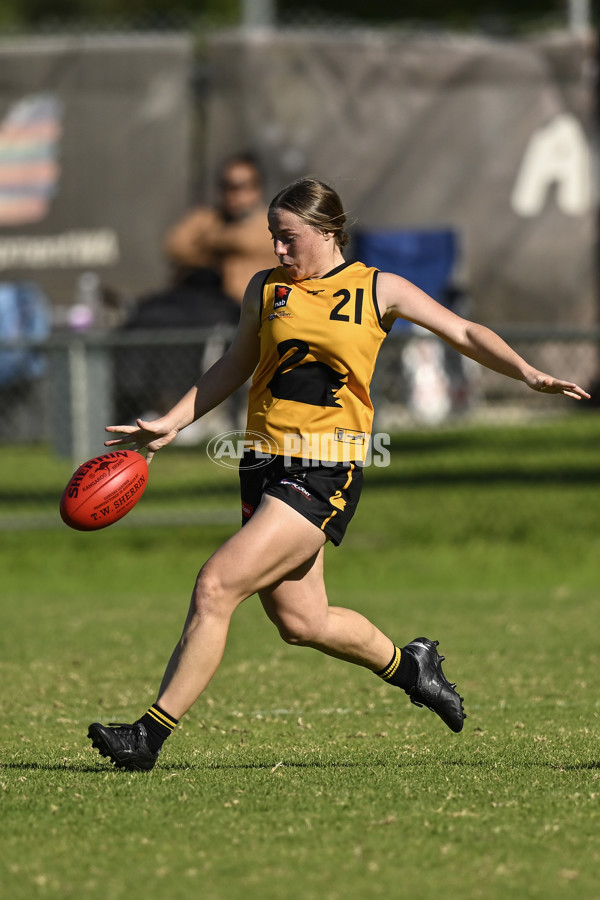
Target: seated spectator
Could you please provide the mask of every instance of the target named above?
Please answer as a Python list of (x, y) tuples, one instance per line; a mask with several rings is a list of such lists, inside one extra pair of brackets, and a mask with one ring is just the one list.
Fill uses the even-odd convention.
[(221, 169), (219, 185), (220, 198), (216, 208), (201, 206), (192, 210), (167, 233), (164, 250), (172, 266), (174, 282), (181, 283), (197, 272), (207, 269), (220, 274), (222, 291), (239, 305), (249, 280), (256, 271), (276, 265), (271, 239), (266, 224), (266, 206), (264, 202), (262, 180), (258, 163), (251, 154), (240, 154), (227, 160)]
[[(239, 317), (239, 308), (248, 280), (259, 269), (272, 267), (277, 263), (266, 223), (266, 207), (263, 200), (261, 175), (257, 161), (249, 154), (241, 154), (227, 160), (222, 166), (219, 181), (220, 198), (216, 207), (200, 206), (193, 209), (167, 232), (164, 250), (170, 265), (170, 280), (166, 287), (140, 299), (124, 326), (124, 330), (211, 328), (218, 325), (235, 326)], [(116, 355), (117, 413), (127, 420), (149, 410), (159, 412), (171, 404), (172, 399), (196, 380), (215, 355), (215, 348), (210, 341), (201, 354), (195, 347), (166, 345), (140, 346), (118, 350)], [(219, 353), (223, 352), (223, 338), (217, 337)]]

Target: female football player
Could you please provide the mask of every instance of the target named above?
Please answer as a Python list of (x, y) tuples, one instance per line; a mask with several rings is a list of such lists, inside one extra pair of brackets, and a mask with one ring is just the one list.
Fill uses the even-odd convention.
[(358, 611), (329, 605), (323, 575), (324, 543), (339, 544), (358, 503), (373, 417), (369, 388), (379, 348), (397, 317), (430, 330), (464, 355), (493, 370), (521, 381), (532, 390), (579, 399), (590, 397), (580, 386), (544, 373), (531, 366), (490, 329), (455, 315), (404, 278), (343, 259), (345, 213), (334, 189), (313, 178), (304, 178), (283, 189), (271, 202), (267, 216), (278, 267), (255, 274), (246, 289), (238, 330), (228, 351), (164, 417), (127, 426), (108, 426), (107, 431), (117, 434), (106, 446), (130, 445), (147, 451), (147, 460), (177, 437), (181, 430), (216, 406), (251, 377), (247, 429), (262, 436), (240, 461), (243, 526), (204, 563), (197, 577), (183, 632), (168, 663), (155, 704), (132, 725), (92, 725), (88, 732), (94, 746), (117, 766), (129, 770), (152, 769), (164, 741), (208, 685), (223, 656), (231, 616), (238, 605), (255, 593), (286, 643), (314, 648), (365, 668), (406, 692), (414, 704), (434, 710), (452, 731), (461, 732), (464, 718), (462, 699), (443, 674), (436, 642), (420, 636), (400, 647)]

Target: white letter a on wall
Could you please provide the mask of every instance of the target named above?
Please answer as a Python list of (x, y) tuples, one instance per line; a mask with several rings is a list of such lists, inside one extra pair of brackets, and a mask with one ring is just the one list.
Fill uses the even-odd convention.
[(563, 113), (558, 115), (547, 125), (535, 131), (528, 143), (517, 177), (511, 198), (511, 206), (518, 216), (533, 217), (541, 214), (551, 187), (556, 186), (556, 198), (559, 209), (566, 215), (574, 216), (581, 215), (589, 210), (592, 200), (590, 151), (586, 137), (579, 121), (571, 114)]

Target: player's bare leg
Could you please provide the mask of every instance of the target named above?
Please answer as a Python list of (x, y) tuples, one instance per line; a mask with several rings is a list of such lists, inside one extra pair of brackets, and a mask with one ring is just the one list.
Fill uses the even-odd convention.
[(236, 608), (244, 599), (272, 584), (277, 583), (289, 573), (310, 562), (318, 555), (326, 539), (321, 531), (285, 503), (273, 497), (265, 496), (253, 517), (208, 560), (199, 573), (183, 632), (167, 667), (159, 693), (158, 704), (177, 719), (188, 710), (209, 683), (222, 658), (231, 617)]
[(283, 639), (292, 644), (311, 647), (332, 656), (369, 668), (386, 681), (403, 689), (417, 706), (426, 706), (438, 714), (449, 728), (456, 733), (462, 730), (464, 718), (462, 699), (446, 679), (441, 667), (442, 657), (437, 656), (437, 642), (418, 637), (400, 649), (368, 619), (355, 611), (340, 607), (329, 607), (323, 577), (323, 549), (312, 559), (279, 583), (261, 591), (260, 598), (267, 613), (278, 628)]
[(329, 606), (323, 575), (324, 548), (314, 557), (276, 584), (259, 592), (260, 599), (267, 614), (277, 627), (283, 639), (288, 643), (317, 649), (327, 654), (368, 668), (374, 671), (383, 668), (389, 660), (394, 646), (391, 640), (363, 615), (351, 609)]
[(158, 701), (138, 720), (131, 725), (104, 725), (94, 722), (87, 732), (94, 746), (118, 767), (130, 770), (148, 770), (154, 766), (164, 740), (209, 683), (221, 660), (232, 614), (243, 600), (270, 584), (278, 582), (289, 572), (317, 556), (325, 541), (325, 534), (280, 500), (266, 496), (250, 521), (217, 551), (202, 568), (197, 579), (182, 635), (169, 661), (160, 689)]

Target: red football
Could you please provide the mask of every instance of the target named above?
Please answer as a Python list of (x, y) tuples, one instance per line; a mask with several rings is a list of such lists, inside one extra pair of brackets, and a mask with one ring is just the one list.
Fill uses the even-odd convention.
[(72, 476), (63, 493), (60, 504), (60, 513), (64, 522), (72, 528), (82, 531), (97, 530), (108, 526), (119, 520), (133, 508), (142, 496), (148, 481), (148, 467), (144, 456), (137, 452), (126, 450), (117, 450), (94, 458), (82, 464)]

